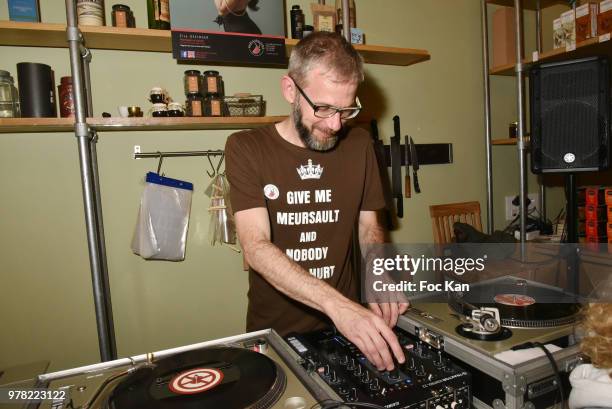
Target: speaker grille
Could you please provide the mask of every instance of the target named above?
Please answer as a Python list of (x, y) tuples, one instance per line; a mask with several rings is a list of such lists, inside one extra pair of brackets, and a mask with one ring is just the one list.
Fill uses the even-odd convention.
[(608, 166), (609, 150), (609, 115), (610, 110), (609, 73), (607, 59), (591, 58), (560, 63), (546, 64), (534, 68), (531, 73), (532, 170), (536, 173), (545, 172), (583, 171), (604, 169)]

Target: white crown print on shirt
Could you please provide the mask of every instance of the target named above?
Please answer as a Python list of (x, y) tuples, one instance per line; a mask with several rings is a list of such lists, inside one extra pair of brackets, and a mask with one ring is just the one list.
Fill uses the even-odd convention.
[(298, 174), (302, 180), (311, 179), (319, 179), (322, 175), (324, 168), (319, 164), (313, 165), (311, 158), (306, 166), (302, 165), (298, 168), (296, 168)]

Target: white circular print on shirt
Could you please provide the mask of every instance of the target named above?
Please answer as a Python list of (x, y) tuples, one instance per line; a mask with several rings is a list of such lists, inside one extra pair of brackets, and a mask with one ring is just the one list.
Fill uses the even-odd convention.
[(278, 187), (272, 184), (269, 184), (264, 187), (264, 196), (271, 200), (275, 200), (279, 197), (280, 193)]

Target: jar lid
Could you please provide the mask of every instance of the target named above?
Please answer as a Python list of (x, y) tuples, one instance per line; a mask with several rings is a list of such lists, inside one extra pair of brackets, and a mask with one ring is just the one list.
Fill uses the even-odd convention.
[(117, 11), (130, 11), (130, 10), (129, 6), (121, 4), (116, 4), (112, 6), (112, 10)]
[(186, 75), (200, 75), (200, 71), (198, 70), (188, 70), (183, 73)]
[(164, 89), (160, 87), (152, 87), (150, 91), (150, 95), (159, 94), (164, 94)]
[(179, 102), (172, 102), (168, 104), (168, 109), (171, 110), (184, 110), (184, 109), (183, 105)]
[(292, 10), (299, 10), (300, 8), (300, 6), (298, 5), (293, 5), (292, 8)]
[(60, 78), (62, 79), (60, 80), (61, 84), (72, 84), (73, 82), (72, 77), (70, 76), (65, 76)]
[(219, 72), (214, 70), (207, 70), (209, 71), (205, 71), (204, 74), (206, 76), (219, 76)]
[(166, 104), (162, 103), (154, 103), (153, 106), (153, 111), (166, 111), (167, 109), (167, 108)]
[(187, 94), (187, 98), (190, 100), (197, 99), (201, 99), (203, 98), (201, 94), (197, 92), (191, 92)]
[(0, 77), (7, 77), (12, 80), (12, 79), (11, 75), (9, 71), (1, 70), (0, 71)]

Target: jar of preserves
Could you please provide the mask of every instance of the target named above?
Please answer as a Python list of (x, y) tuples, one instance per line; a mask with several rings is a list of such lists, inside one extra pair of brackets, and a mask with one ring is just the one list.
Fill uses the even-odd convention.
[(112, 15), (111, 13), (112, 21), (112, 25), (115, 27), (131, 28), (135, 28), (135, 19), (131, 10), (129, 6), (121, 4), (116, 4), (112, 6)]
[(183, 117), (184, 115), (184, 109), (183, 105), (179, 102), (170, 102), (168, 105), (168, 116), (171, 117)]
[(165, 104), (167, 103), (167, 93), (163, 88), (159, 87), (152, 87), (149, 93), (149, 99), (151, 103), (156, 104), (162, 103)]
[(194, 94), (198, 94), (202, 95), (202, 77), (199, 70), (187, 70), (184, 74), (184, 89), (185, 95)]
[(218, 71), (212, 70), (203, 72), (204, 80), (204, 87), (205, 95), (217, 94), (222, 97), (223, 95), (223, 87), (222, 78)]
[(210, 94), (206, 97), (205, 106), (205, 116), (216, 117), (225, 116), (223, 107), (224, 105), (223, 100), (219, 94)]
[(188, 94), (186, 104), (186, 116), (193, 117), (199, 117), (203, 116), (204, 111), (203, 110), (204, 101), (202, 96), (198, 94)]
[(167, 105), (164, 103), (154, 103), (151, 112), (151, 116), (154, 117), (166, 117), (168, 116), (168, 112)]
[(69, 117), (75, 117), (75, 111), (73, 91), (73, 82), (71, 76), (66, 76), (61, 78), (60, 83), (58, 87), (59, 103), (60, 113), (60, 117), (64, 118)]

